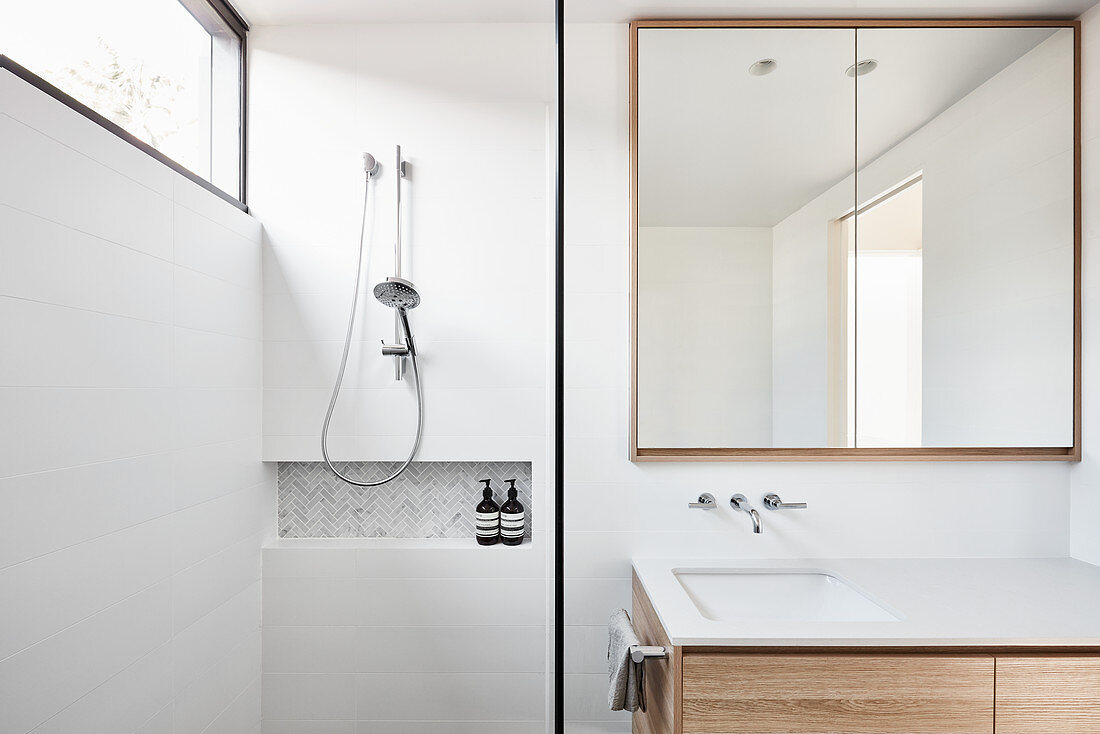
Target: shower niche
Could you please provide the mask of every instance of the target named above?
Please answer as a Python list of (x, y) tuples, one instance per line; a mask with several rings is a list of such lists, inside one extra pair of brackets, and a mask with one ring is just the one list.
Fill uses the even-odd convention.
[(1072, 21), (862, 22), (638, 21), (631, 26), (632, 322), (631, 460), (1074, 460), (1080, 458), (1080, 219), (1078, 28)]
[[(532, 462), (415, 461), (397, 478), (383, 485), (366, 488), (351, 485), (336, 477), (322, 462), (279, 462), (278, 475), (278, 533), (280, 538), (475, 538), (474, 508), (481, 498), (481, 479), (490, 479), (499, 504), (504, 500), (507, 479), (515, 479), (520, 501), (526, 509), (525, 540), (530, 540), (532, 533)], [(401, 462), (337, 462), (337, 468), (352, 479), (367, 482), (387, 477)]]

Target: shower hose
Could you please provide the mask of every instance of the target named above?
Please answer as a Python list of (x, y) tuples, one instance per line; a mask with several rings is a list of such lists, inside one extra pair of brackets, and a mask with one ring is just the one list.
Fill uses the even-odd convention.
[[(424, 412), (424, 403), (417, 354), (411, 350), (409, 355), (417, 403), (417, 427), (413, 446), (408, 456), (393, 473), (383, 479), (372, 481), (360, 481), (349, 477), (339, 471), (334, 465), (329, 455), (327, 443), (331, 420), (339, 397), (349, 354), (354, 328), (362, 271), (368, 204), (373, 178), (368, 176), (364, 191), (355, 282), (347, 330), (338, 371), (321, 432), (321, 451), (326, 466), (333, 474), (346, 483), (361, 487), (371, 487), (383, 485), (399, 477), (408, 467), (415, 457), (422, 439)], [(411, 335), (406, 332), (406, 340), (411, 340)], [(369, 269), (370, 255), (368, 251), (367, 265)]]

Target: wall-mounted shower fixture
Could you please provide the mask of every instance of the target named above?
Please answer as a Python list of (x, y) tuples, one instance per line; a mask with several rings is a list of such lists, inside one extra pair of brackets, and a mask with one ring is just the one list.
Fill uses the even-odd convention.
[[(397, 144), (395, 167), (397, 174), (395, 181), (396, 193), (396, 217), (394, 259), (394, 280), (403, 283), (412, 289), (412, 284), (402, 279), (402, 256), (403, 252), (402, 231), (403, 208), (402, 203), (402, 182), (407, 176), (407, 162), (402, 158), (401, 146)], [(383, 344), (383, 355), (390, 354), (394, 355), (395, 380), (401, 380), (405, 371), (406, 354), (387, 352), (387, 346)], [(395, 342), (399, 343), (402, 336), (401, 312), (395, 314)], [(375, 290), (375, 296), (379, 297), (378, 289), (384, 284), (379, 284)], [(417, 305), (420, 297), (417, 296)]]
[[(373, 179), (380, 173), (380, 167), (374, 156), (368, 153), (363, 154), (365, 182), (357, 264), (351, 307), (346, 335), (337, 375), (321, 432), (321, 450), (325, 464), (332, 473), (345, 482), (359, 487), (371, 487), (388, 483), (402, 474), (415, 458), (422, 439), (424, 418), (424, 401), (416, 348), (407, 312), (419, 305), (421, 298), (412, 283), (401, 278), (401, 233), (400, 180), (405, 176), (405, 164), (401, 157), (400, 146), (397, 146), (398, 198), (397, 234), (395, 248), (395, 262), (396, 276), (374, 286), (373, 294), (381, 304), (395, 309), (395, 343), (388, 345), (383, 342), (382, 356), (393, 356), (397, 361), (397, 379), (402, 379), (405, 359), (411, 363), (417, 407), (417, 427), (412, 449), (402, 464), (389, 476), (380, 480), (367, 482), (351, 479), (336, 469), (329, 456), (327, 442), (332, 417), (340, 392), (346, 368), (356, 317), (360, 284), (364, 268), (363, 259), (369, 197), (373, 186)], [(366, 248), (368, 253), (368, 271), (371, 248)]]
[(363, 161), (364, 171), (367, 179), (370, 180), (380, 173), (381, 167), (376, 158), (371, 154), (367, 152), (363, 152)]

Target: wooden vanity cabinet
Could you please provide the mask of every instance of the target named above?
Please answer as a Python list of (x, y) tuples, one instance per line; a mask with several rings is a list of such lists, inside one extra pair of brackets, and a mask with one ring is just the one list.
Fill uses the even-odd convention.
[(692, 653), (683, 656), (683, 696), (682, 729), (683, 734), (792, 734), (834, 732), (849, 734), (988, 734), (994, 730), (994, 661), (989, 656), (948, 656), (837, 654), (768, 654)]
[(1027, 654), (1005, 649), (921, 652), (898, 650), (784, 648), (747, 651), (737, 648), (671, 646), (649, 599), (635, 577), (632, 619), (643, 644), (667, 646), (671, 652), (668, 660), (648, 660), (645, 678), (648, 711), (633, 714), (633, 733), (637, 734), (1100, 734), (1100, 651)]
[(1100, 730), (1100, 654), (1035, 654), (1031, 655), (996, 655), (996, 734), (1097, 734)]

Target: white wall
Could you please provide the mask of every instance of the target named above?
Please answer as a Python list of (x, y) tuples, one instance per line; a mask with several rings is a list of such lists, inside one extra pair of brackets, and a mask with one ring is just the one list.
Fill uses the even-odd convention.
[[(360, 152), (378, 155), (383, 167), (377, 190), (374, 261), (363, 292), (392, 272), (394, 177), (392, 145), (401, 143), (412, 169), (403, 197), (409, 208), (404, 275), (415, 282), (424, 300), (410, 315), (423, 363), (427, 410), (421, 460), (512, 460), (533, 462), (534, 536), (531, 546), (485, 549), (429, 540), (393, 545), (364, 540), (324, 545), (282, 542), (264, 553), (264, 733), (302, 732), (316, 719), (330, 720), (331, 730), (408, 733), (523, 732), (542, 730), (546, 707), (546, 506), (549, 289), (549, 126), (554, 58), (550, 25), (477, 24), (419, 25), (257, 27), (251, 32), (251, 206), (265, 228), (264, 452), (268, 460), (319, 460), (319, 431), (337, 365), (351, 297), (362, 179)], [(415, 405), (407, 383), (394, 384), (391, 362), (378, 355), (379, 339), (393, 339), (393, 315), (367, 294), (330, 445), (337, 457), (369, 461), (405, 456), (415, 427)]]
[(772, 257), (771, 228), (703, 227), (643, 227), (639, 229), (639, 315), (644, 328), (638, 332), (639, 402), (638, 409), (640, 447), (769, 446), (772, 440), (771, 397), (772, 363)]
[(260, 544), (273, 524), (273, 472), (260, 462), (261, 256), (258, 222), (5, 71), (0, 73), (0, 331), (0, 581), (0, 730), (7, 732), (257, 732), (260, 706)]
[[(630, 560), (632, 556), (819, 557), (1063, 556), (1068, 552), (1069, 465), (1052, 463), (807, 463), (803, 464), (705, 463), (630, 463), (627, 457), (628, 353), (628, 304), (627, 29), (625, 25), (571, 25), (567, 30), (566, 130), (567, 338), (565, 553), (566, 558), (567, 710), (573, 733), (630, 731), (626, 717), (606, 711), (604, 627), (610, 610), (630, 603)], [(758, 508), (766, 491), (778, 491), (784, 498), (810, 502), (805, 512), (765, 513), (763, 535), (752, 536), (748, 519), (727, 509), (729, 495), (743, 491)], [(702, 491), (714, 491), (722, 508), (706, 513), (689, 510), (685, 505)], [(590, 358), (597, 346), (603, 359)]]
[(1082, 298), (1084, 315), (1083, 322), (1083, 458), (1071, 471), (1072, 502), (1071, 531), (1073, 556), (1100, 565), (1100, 447), (1097, 443), (1100, 433), (1096, 425), (1100, 418), (1100, 387), (1097, 383), (1097, 365), (1100, 358), (1100, 239), (1100, 215), (1094, 202), (1100, 201), (1100, 88), (1095, 81), (1100, 78), (1100, 4), (1083, 16), (1082, 76), (1089, 81), (1083, 86), (1082, 119), (1084, 229), (1083, 248), (1083, 279)]
[(846, 191), (840, 186), (834, 186), (773, 227), (773, 447), (820, 447), (829, 445), (828, 380), (828, 222), (843, 214), (852, 204), (850, 180)]

